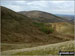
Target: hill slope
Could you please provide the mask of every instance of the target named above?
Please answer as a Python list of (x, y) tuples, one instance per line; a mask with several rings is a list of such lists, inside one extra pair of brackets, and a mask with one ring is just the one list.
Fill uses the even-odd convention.
[(55, 14), (58, 16), (66, 19), (70, 21), (67, 21), (73, 24), (74, 24), (74, 15), (61, 15)]
[(57, 16), (46, 12), (33, 10), (34, 11), (23, 11), (19, 12), (19, 13), (27, 16), (35, 20), (35, 22), (37, 18), (37, 21), (42, 22), (47, 22), (45, 23), (52, 22), (50, 23), (57, 22), (63, 22), (68, 21), (68, 20)]
[[(21, 43), (25, 43), (24, 42), (28, 43), (35, 42), (41, 42), (42, 40), (42, 42), (46, 40), (47, 38), (46, 39), (47, 35), (38, 30), (35, 26), (34, 28), (34, 25), (33, 25), (31, 20), (27, 17), (19, 14), (11, 10), (4, 7), (1, 7), (1, 14), (2, 18), (1, 16), (2, 22), (1, 21), (2, 27), (1, 25), (2, 29), (2, 33), (1, 31), (2, 35), (1, 41), (7, 43), (16, 43), (14, 42), (19, 43), (17, 42)], [(40, 35), (39, 36), (39, 34), (40, 34)], [(36, 36), (35, 37), (35, 35), (36, 35)], [(43, 35), (44, 35), (44, 36), (43, 37)]]
[(13, 50), (3, 51), (2, 54), (9, 55), (11, 54), (16, 55), (25, 55), (32, 56), (35, 55), (33, 56), (44, 55), (49, 55), (47, 56), (51, 55), (55, 56), (53, 55), (58, 55), (58, 54), (60, 50), (63, 51), (74, 51), (75, 49), (74, 50), (74, 45), (75, 41), (67, 41), (65, 42), (54, 44), (45, 45), (36, 47), (28, 48), (19, 49)]
[(56, 55), (54, 56), (58, 55), (60, 50), (63, 51), (74, 51), (75, 49), (74, 48), (74, 44), (75, 42), (73, 41), (67, 41), (69, 42), (64, 42), (55, 44), (49, 45), (44, 46), (36, 47), (33, 49), (31, 50), (30, 48), (30, 51), (27, 51), (17, 52), (16, 55), (51, 55), (49, 56), (54, 55)]
[[(59, 34), (47, 34), (42, 31), (46, 31), (45, 30), (47, 31), (47, 29), (45, 25), (42, 26), (41, 29), (36, 26), (35, 27), (35, 23), (34, 25), (32, 19), (29, 18), (23, 15), (17, 13), (11, 10), (4, 7), (1, 7), (1, 17), (2, 21), (1, 19), (2, 23), (1, 21), (2, 26), (1, 24), (2, 29), (1, 34), (2, 32), (2, 38), (1, 39), (2, 43), (35, 43), (46, 44), (50, 44), (60, 42), (69, 40), (73, 40), (73, 36), (71, 39), (70, 36), (65, 36), (64, 34), (62, 37), (60, 33), (60, 36), (56, 36)], [(51, 16), (54, 18), (56, 17)], [(48, 30), (50, 30), (49, 27)]]
[[(47, 12), (32, 10), (34, 11), (23, 11), (19, 12), (19, 13), (27, 16), (31, 18), (32, 18), (32, 20), (38, 23), (39, 22), (41, 22), (49, 26), (52, 26), (54, 30), (55, 31), (61, 33), (65, 33), (63, 34), (68, 33), (70, 34), (68, 35), (74, 34), (74, 24), (72, 24), (70, 20), (66, 19), (63, 17), (59, 17), (50, 13), (47, 13)], [(72, 19), (72, 21), (73, 21), (73, 20)]]

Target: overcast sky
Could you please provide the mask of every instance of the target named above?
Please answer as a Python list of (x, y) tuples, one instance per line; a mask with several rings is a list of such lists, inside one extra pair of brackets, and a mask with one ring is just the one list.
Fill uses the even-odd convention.
[(20, 11), (24, 11), (37, 10), (43, 11), (55, 14), (71, 14), (69, 15), (74, 14), (74, 1), (72, 0), (65, 1), (67, 0), (58, 1), (52, 0), (54, 1), (49, 0), (45, 0), (47, 1), (43, 0), (39, 1), (35, 0), (36, 1), (28, 0), (29, 1), (22, 0), (19, 1), (19, 0), (14, 1), (16, 0), (9, 1), (5, 0), (1, 0), (1, 5), (11, 9), (17, 12)]

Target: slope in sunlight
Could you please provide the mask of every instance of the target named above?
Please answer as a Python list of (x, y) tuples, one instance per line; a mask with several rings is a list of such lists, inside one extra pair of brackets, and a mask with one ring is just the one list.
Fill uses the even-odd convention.
[[(2, 29), (2, 32), (1, 30), (2, 36), (1, 41), (5, 43), (36, 43), (47, 44), (60, 42), (68, 40), (72, 40), (74, 38), (72, 37), (73, 38), (68, 37), (67, 36), (65, 40), (64, 36), (62, 39), (61, 36), (58, 36), (54, 34), (47, 34), (44, 32), (48, 32), (53, 30), (50, 30), (52, 26), (49, 26), (49, 27), (43, 23), (44, 24), (34, 24), (33, 20), (29, 18), (24, 15), (19, 14), (11, 10), (1, 6), (1, 15), (2, 23), (1, 21), (2, 27), (1, 25)], [(46, 15), (47, 16), (48, 16), (48, 19), (51, 19), (56, 22), (59, 20), (58, 19), (61, 19), (59, 17), (55, 16), (49, 14), (49, 15)], [(45, 12), (40, 13), (39, 15), (39, 11), (38, 13), (34, 14), (37, 15), (36, 17), (40, 17), (40, 14), (44, 17), (46, 16), (44, 15), (46, 14), (41, 14)], [(31, 13), (32, 14), (33, 16), (33, 13)], [(49, 13), (45, 13), (47, 14)], [(62, 22), (60, 20), (59, 21)], [(37, 23), (39, 23), (38, 21)], [(40, 26), (37, 26), (38, 25)]]
[[(2, 24), (1, 22), (2, 26), (2, 33), (1, 31), (2, 35), (1, 41), (7, 43), (16, 43), (14, 42), (19, 43), (17, 42), (21, 43), (25, 43), (24, 42), (28, 43), (37, 42), (42, 42), (46, 40), (47, 38), (46, 39), (47, 35), (38, 30), (35, 26), (34, 28), (34, 25), (33, 25), (31, 20), (27, 17), (19, 14), (11, 10), (4, 7), (1, 7), (1, 14)], [(36, 35), (36, 36), (35, 37), (35, 35)], [(44, 36), (43, 37), (43, 35), (44, 35)]]
[(52, 22), (63, 22), (68, 21), (68, 20), (57, 16), (50, 13), (41, 11), (34, 10), (32, 11), (23, 11), (19, 12), (19, 13), (27, 16), (35, 20), (35, 22), (37, 18), (37, 21), (42, 22), (46, 22), (46, 23), (50, 22), (54, 23)]
[(3, 51), (2, 54), (7, 55), (12, 55), (10, 54), (17, 55), (22, 55), (27, 56), (27, 55), (32, 56), (35, 55), (33, 56), (43, 55), (41, 56), (46, 55), (51, 56), (49, 55), (55, 56), (53, 55), (57, 56), (56, 55), (58, 56), (58, 54), (60, 50), (63, 51), (74, 51), (75, 50), (74, 47), (74, 43), (75, 41), (67, 41), (65, 42), (53, 44), (50, 44), (36, 47), (28, 48), (19, 49), (13, 50)]

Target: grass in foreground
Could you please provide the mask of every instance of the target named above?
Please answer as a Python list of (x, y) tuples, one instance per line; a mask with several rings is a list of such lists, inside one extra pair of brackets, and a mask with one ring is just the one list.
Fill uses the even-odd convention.
[(40, 47), (42, 44), (43, 43), (39, 43), (33, 44), (35, 43), (29, 43), (17, 44), (13, 44), (5, 43), (1, 43), (1, 51), (6, 51), (10, 50), (19, 49), (26, 48), (35, 47), (39, 45)]
[(38, 49), (30, 51), (21, 52), (14, 54), (17, 55), (49, 55), (49, 54), (53, 55), (57, 55), (59, 51), (59, 50), (66, 51), (74, 51), (74, 41), (69, 41), (71, 42), (66, 42), (58, 44), (48, 46), (48, 47), (45, 48), (41, 47), (44, 49), (40, 49), (40, 47), (38, 51)]

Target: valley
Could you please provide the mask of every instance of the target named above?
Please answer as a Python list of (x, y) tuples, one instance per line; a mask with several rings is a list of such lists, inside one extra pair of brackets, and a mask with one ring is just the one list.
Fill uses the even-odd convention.
[(2, 54), (5, 55), (13, 54), (14, 55), (57, 55), (59, 50), (59, 49), (65, 51), (65, 50), (70, 51), (74, 51), (74, 24), (70, 23), (69, 20), (66, 19), (61, 17), (57, 16), (56, 15), (41, 11), (30, 11), (24, 12), (26, 11), (20, 12), (16, 12), (12, 10), (2, 6), (0, 6), (1, 8), (1, 46)]

